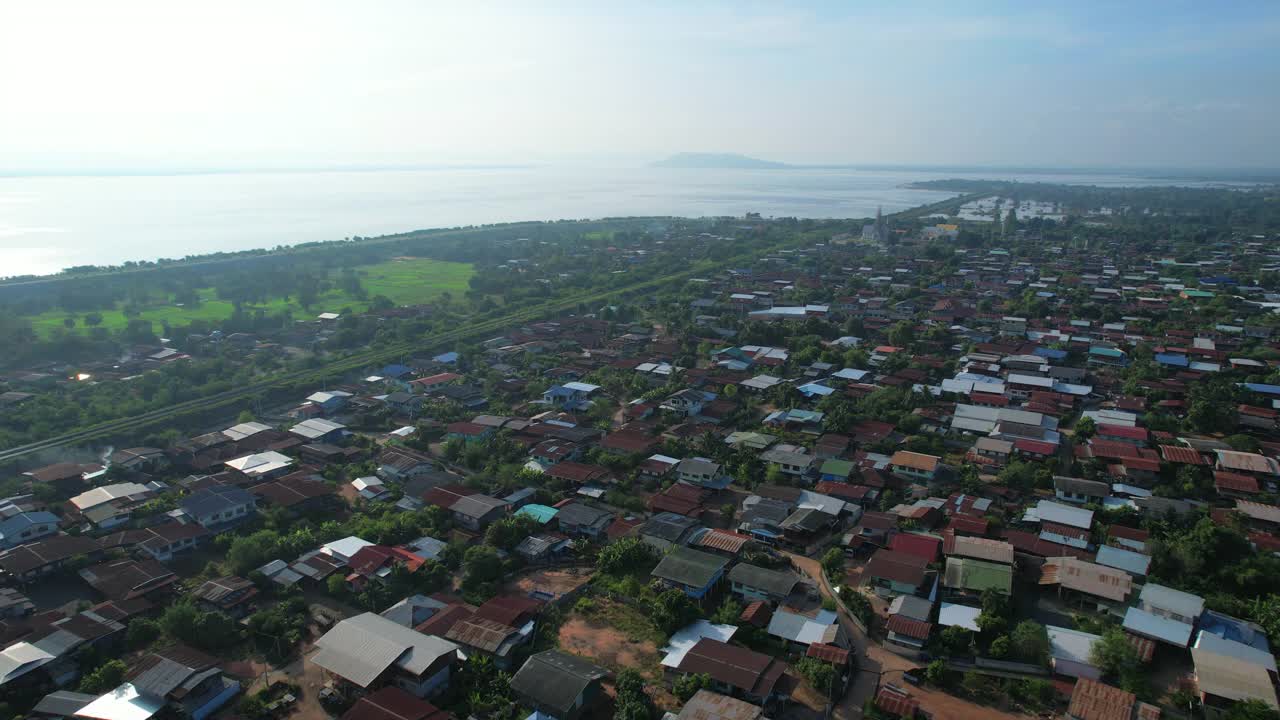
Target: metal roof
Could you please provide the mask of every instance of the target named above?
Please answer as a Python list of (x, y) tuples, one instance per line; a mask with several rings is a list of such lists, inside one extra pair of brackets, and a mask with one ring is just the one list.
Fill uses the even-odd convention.
[(341, 621), (315, 643), (320, 650), (310, 660), (362, 687), (366, 687), (393, 664), (412, 675), (419, 675), (442, 657), (456, 653), (458, 646), (444, 639), (419, 633), (373, 613), (367, 612)]

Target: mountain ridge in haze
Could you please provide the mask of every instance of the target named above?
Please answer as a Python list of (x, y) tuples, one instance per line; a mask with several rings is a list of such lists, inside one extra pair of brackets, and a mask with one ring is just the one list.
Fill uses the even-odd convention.
[(755, 158), (735, 153), (715, 153), (681, 152), (664, 159), (651, 163), (650, 167), (675, 168), (742, 169), (776, 169), (789, 168), (788, 164)]

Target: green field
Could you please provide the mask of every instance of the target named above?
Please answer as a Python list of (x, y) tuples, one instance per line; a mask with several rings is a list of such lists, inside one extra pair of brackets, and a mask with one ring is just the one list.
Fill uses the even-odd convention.
[[(354, 268), (370, 299), (382, 294), (398, 305), (416, 305), (430, 302), (446, 292), (458, 299), (469, 289), (469, 281), (474, 272), (472, 265), (424, 258), (403, 258)], [(139, 317), (159, 324), (166, 321), (172, 326), (184, 325), (194, 320), (220, 321), (230, 316), (234, 310), (231, 302), (217, 299), (212, 288), (199, 291), (202, 302), (198, 306), (188, 307), (158, 303), (141, 310)], [(295, 318), (304, 319), (323, 312), (337, 312), (347, 308), (359, 313), (368, 310), (369, 302), (356, 299), (337, 288), (324, 292), (309, 310), (305, 310), (293, 299), (276, 298), (266, 303), (244, 305), (246, 313), (261, 309), (270, 314), (291, 310)], [(65, 327), (64, 320), (69, 316), (65, 311), (51, 310), (28, 318), (37, 333), (44, 336)], [(102, 321), (100, 326), (114, 331), (125, 327), (128, 320), (119, 308), (101, 309)], [(74, 315), (76, 322), (74, 331), (81, 332), (87, 330), (82, 313)]]

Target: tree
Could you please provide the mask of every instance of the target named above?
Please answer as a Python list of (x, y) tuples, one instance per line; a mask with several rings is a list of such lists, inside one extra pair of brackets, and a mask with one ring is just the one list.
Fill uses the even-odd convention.
[(824, 554), (821, 560), (821, 564), (824, 571), (829, 578), (838, 583), (843, 581), (843, 577), (845, 566), (845, 559), (842, 549), (832, 547)]
[(494, 582), (503, 576), (503, 563), (497, 552), (493, 547), (482, 545), (470, 547), (466, 552), (463, 561), (463, 586), (469, 589), (476, 589), (488, 583)]
[(1085, 439), (1092, 437), (1096, 431), (1096, 424), (1092, 417), (1085, 416), (1079, 419), (1075, 425), (1074, 434), (1077, 438)]
[(673, 694), (682, 702), (686, 702), (700, 690), (709, 688), (711, 683), (710, 675), (705, 674), (690, 674), (676, 679), (673, 684)]
[(637, 538), (631, 537), (620, 539), (602, 548), (597, 558), (597, 569), (603, 574), (615, 576), (636, 573), (647, 573), (653, 569), (659, 559), (653, 547)]
[(732, 503), (726, 503), (721, 506), (720, 513), (722, 521), (727, 525), (731, 525), (736, 512), (736, 506)]
[(1090, 663), (1101, 670), (1105, 676), (1112, 678), (1122, 678), (1140, 671), (1140, 657), (1137, 649), (1129, 640), (1126, 634), (1118, 628), (1113, 628), (1106, 631), (1092, 646), (1089, 657)]
[[(644, 690), (646, 682), (643, 676), (634, 668), (626, 668), (618, 673), (615, 683), (616, 698), (614, 720), (650, 720), (654, 714), (652, 702)], [(676, 681), (678, 696), (680, 682), (690, 678), (682, 678)], [(695, 693), (696, 689), (688, 695)]]
[(964, 656), (970, 654), (973, 639), (970, 631), (963, 627), (957, 625), (945, 628), (939, 635), (939, 653), (947, 657)]
[(79, 686), (80, 692), (94, 695), (104, 693), (117, 687), (121, 684), (129, 667), (122, 661), (118, 659), (108, 661), (83, 677)]
[(1256, 699), (1249, 699), (1234, 703), (1224, 714), (1224, 720), (1280, 720), (1280, 713), (1264, 702)]
[(795, 664), (795, 668), (808, 682), (811, 687), (816, 691), (829, 696), (833, 695), (837, 675), (834, 666), (829, 663), (816, 658), (804, 657)]
[(154, 620), (144, 618), (136, 618), (129, 623), (126, 636), (127, 645), (132, 649), (139, 649), (147, 647), (159, 637), (162, 631), (160, 625)]
[(659, 629), (668, 634), (672, 633), (688, 625), (699, 617), (700, 613), (699, 607), (682, 591), (674, 588), (665, 591), (658, 595), (655, 601), (649, 608), (650, 618)]
[(914, 340), (915, 334), (914, 325), (909, 321), (903, 320), (892, 326), (888, 332), (888, 337), (889, 341), (893, 346), (906, 348), (911, 346)]
[(1021, 622), (1015, 627), (1010, 636), (1010, 650), (1013, 657), (1021, 662), (1048, 666), (1050, 646), (1046, 628), (1042, 625), (1032, 620), (1026, 620)]
[(739, 603), (730, 598), (725, 600), (712, 616), (711, 621), (717, 624), (738, 624), (743, 608)]

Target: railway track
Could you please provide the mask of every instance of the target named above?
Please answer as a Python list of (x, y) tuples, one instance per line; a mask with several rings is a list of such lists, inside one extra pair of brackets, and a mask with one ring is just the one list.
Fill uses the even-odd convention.
[[(519, 324), (538, 321), (581, 305), (641, 293), (747, 262), (799, 243), (809, 243), (808, 239), (798, 238), (718, 261), (703, 261), (675, 274), (647, 280), (622, 287), (584, 293), (554, 300), (497, 317), (482, 319), (457, 329), (435, 335), (420, 342), (404, 342), (343, 356), (315, 370), (289, 375), (282, 374), (256, 381), (245, 386), (192, 399), (130, 417), (111, 420), (41, 440), (0, 450), (0, 466), (45, 450), (119, 436), (166, 421), (213, 410), (274, 392), (301, 386), (312, 386), (357, 370), (384, 364), (409, 354), (431, 352), (466, 340), (501, 332)], [(984, 197), (988, 193), (975, 193), (932, 204), (909, 209), (886, 217), (914, 218), (937, 210)]]

